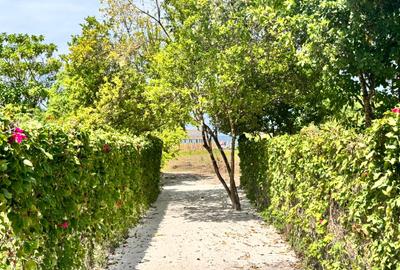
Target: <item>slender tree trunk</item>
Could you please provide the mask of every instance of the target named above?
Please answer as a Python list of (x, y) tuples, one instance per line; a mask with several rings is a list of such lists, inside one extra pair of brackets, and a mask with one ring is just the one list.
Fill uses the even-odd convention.
[(400, 75), (398, 75), (397, 78), (397, 97), (399, 104), (400, 102)]
[(214, 170), (219, 180), (228, 194), (229, 197), (231, 197), (231, 192), (229, 188), (226, 183), (226, 182), (221, 174), (220, 169), (217, 162), (212, 149), (212, 144), (211, 139), (210, 139), (208, 134), (207, 133), (207, 127), (203, 122), (202, 129), (203, 147), (207, 150), (211, 159)]
[(231, 198), (232, 204), (234, 209), (237, 210), (241, 210), (240, 198), (239, 198), (237, 189), (235, 181), (235, 159), (236, 137), (235, 134), (232, 138), (231, 149), (231, 171), (229, 176), (230, 178)]
[(398, 100), (399, 104), (400, 102), (400, 86), (397, 90)]
[(373, 108), (372, 103), (372, 99), (375, 92), (375, 86), (373, 80), (371, 81), (369, 87), (368, 85), (364, 74), (360, 74), (359, 77), (362, 92), (363, 104), (364, 110), (365, 124), (366, 127), (370, 127), (374, 118)]
[[(219, 180), (223, 186), (227, 193), (230, 199), (232, 204), (232, 208), (236, 210), (241, 210), (240, 201), (235, 181), (235, 150), (236, 136), (233, 138), (231, 146), (232, 147), (231, 152), (230, 163), (219, 141), (217, 132), (213, 130), (203, 122), (202, 127), (202, 131), (203, 145), (209, 154), (215, 172)], [(229, 177), (229, 188), (227, 182), (224, 178), (221, 173), (220, 168), (213, 152), (212, 139), (223, 157), (224, 164), (227, 170)]]
[(219, 141), (217, 132), (214, 132), (214, 131), (209, 128), (211, 127), (206, 126), (206, 128), (213, 139), (223, 159), (226, 166), (226, 168), (229, 174), (230, 174), (231, 170), (231, 168), (227, 157)]

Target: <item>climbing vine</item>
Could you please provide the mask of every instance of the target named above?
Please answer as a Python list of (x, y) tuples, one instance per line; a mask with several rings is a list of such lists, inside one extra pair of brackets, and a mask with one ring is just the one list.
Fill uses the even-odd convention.
[(400, 119), (397, 113), (393, 111), (384, 118), (376, 121), (363, 135), (353, 130), (347, 130), (334, 123), (325, 124), (319, 128), (311, 126), (302, 130), (300, 134), (291, 136), (287, 135), (266, 139), (242, 137), (240, 141), (241, 181), (250, 198), (262, 211), (264, 217), (284, 232), (296, 250), (304, 256), (306, 265), (312, 269), (397, 269), (400, 264), (400, 230), (399, 226), (400, 202)]
[(136, 222), (143, 211), (157, 197), (159, 190), (159, 178), (162, 142), (155, 138), (132, 138), (119, 133), (109, 133), (95, 132), (90, 134), (76, 130), (66, 131), (57, 126), (47, 125), (35, 127), (31, 124), (16, 124), (3, 117), (0, 120), (1, 133), (0, 138), (0, 269), (90, 269), (101, 261), (101, 252), (123, 237), (129, 227)]

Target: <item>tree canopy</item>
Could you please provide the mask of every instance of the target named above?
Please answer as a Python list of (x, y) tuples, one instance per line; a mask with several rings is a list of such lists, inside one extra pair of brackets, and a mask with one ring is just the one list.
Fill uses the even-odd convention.
[[(159, 134), (172, 143), (178, 142), (184, 127), (190, 123), (202, 131), (204, 146), (208, 150), (218, 176), (231, 198), (235, 208), (240, 209), (234, 178), (235, 139), (243, 133), (266, 133), (272, 136), (287, 133), (295, 133), (310, 123), (319, 124), (333, 118), (347, 126), (364, 129), (400, 101), (400, 30), (400, 5), (399, 1), (311, 0), (294, 1), (264, 0), (219, 1), (215, 0), (167, 0), (163, 1), (103, 0), (102, 18), (88, 17), (82, 25), (82, 31), (71, 40), (68, 54), (61, 56), (61, 63), (52, 57), (56, 46), (43, 44), (43, 37), (3, 34), (0, 38), (0, 104), (22, 104), (29, 107), (47, 108), (46, 113), (50, 118), (95, 129), (118, 129), (135, 135), (145, 133)], [(227, 156), (217, 139), (220, 132), (232, 135), (231, 156)], [(222, 156), (230, 178), (223, 179), (214, 155), (216, 146)]]
[(49, 90), (55, 82), (56, 76), (61, 64), (54, 56), (57, 47), (53, 44), (48, 44), (44, 43), (44, 36), (38, 36), (23, 34), (12, 34), (0, 33), (0, 106), (4, 106), (8, 104), (21, 105), (27, 108), (36, 108), (44, 105), (49, 96)]

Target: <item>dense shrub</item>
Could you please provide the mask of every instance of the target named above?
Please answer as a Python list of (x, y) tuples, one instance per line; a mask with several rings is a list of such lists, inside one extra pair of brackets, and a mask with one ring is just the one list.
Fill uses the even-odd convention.
[(313, 126), (303, 129), (300, 134), (291, 136), (286, 135), (269, 139), (240, 138), (241, 182), (250, 198), (261, 208), (266, 219), (284, 232), (297, 251), (303, 255), (307, 266), (312, 269), (400, 269), (400, 130), (400, 118), (392, 113), (374, 124), (365, 134), (358, 134), (354, 131), (344, 129), (333, 123), (327, 124), (319, 128)]
[(99, 133), (89, 134), (75, 130), (66, 132), (60, 128), (50, 125), (34, 127), (21, 124), (24, 131), (18, 129), (3, 118), (0, 122), (1, 133), (0, 140), (0, 269), (91, 269), (101, 257), (101, 252), (122, 238), (129, 227), (136, 222), (143, 211), (157, 197), (159, 190), (159, 178), (162, 142), (155, 138), (132, 138), (121, 134)]

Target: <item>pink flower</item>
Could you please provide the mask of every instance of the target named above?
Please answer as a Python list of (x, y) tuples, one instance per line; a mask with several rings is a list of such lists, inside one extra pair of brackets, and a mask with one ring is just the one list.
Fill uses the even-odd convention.
[(69, 227), (69, 223), (66, 221), (64, 221), (64, 222), (58, 225), (58, 227), (65, 229), (67, 229)]
[(15, 128), (14, 132), (9, 139), (9, 143), (13, 143), (15, 142), (19, 144), (21, 144), (23, 140), (28, 139), (28, 137), (24, 134), (24, 130), (21, 129), (17, 127), (18, 128)]
[(391, 110), (393, 113), (400, 114), (400, 108), (396, 107)]

